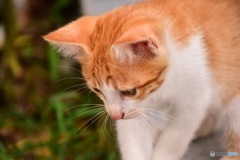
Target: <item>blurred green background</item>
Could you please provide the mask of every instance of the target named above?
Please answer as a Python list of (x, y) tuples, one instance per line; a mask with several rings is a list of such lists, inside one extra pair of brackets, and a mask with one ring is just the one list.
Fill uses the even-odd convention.
[[(5, 160), (49, 160), (53, 159), (66, 160), (113, 160), (118, 159), (119, 155), (116, 147), (114, 125), (110, 120), (106, 118), (106, 114), (101, 114), (104, 106), (94, 107), (103, 103), (92, 93), (87, 89), (84, 81), (81, 76), (80, 69), (80, 65), (76, 62), (63, 58), (40, 37), (54, 30), (75, 19), (81, 15), (81, 5), (79, 0), (28, 0), (18, 10), (12, 0), (0, 0), (0, 23), (5, 29), (5, 39), (3, 44), (0, 48), (0, 159)], [(97, 114), (101, 115), (97, 120)]]

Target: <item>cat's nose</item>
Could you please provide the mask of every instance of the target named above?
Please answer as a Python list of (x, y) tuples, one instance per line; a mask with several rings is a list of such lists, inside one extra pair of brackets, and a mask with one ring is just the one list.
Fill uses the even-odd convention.
[(124, 115), (125, 114), (121, 111), (113, 110), (112, 112), (111, 110), (109, 114), (112, 119), (117, 120), (123, 119)]
[(115, 120), (118, 120), (123, 119), (124, 115), (124, 113), (116, 115), (110, 115), (111, 118)]

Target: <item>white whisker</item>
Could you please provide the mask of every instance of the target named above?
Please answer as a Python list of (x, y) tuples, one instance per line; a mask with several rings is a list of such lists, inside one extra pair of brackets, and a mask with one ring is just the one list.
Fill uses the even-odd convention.
[(55, 66), (68, 68), (76, 71), (82, 74), (83, 73), (79, 70), (75, 68), (69, 66), (57, 65), (52, 65), (50, 66)]
[(104, 114), (108, 114), (106, 112), (102, 112), (105, 113), (101, 115), (102, 117), (97, 124), (98, 127), (101, 122), (104, 123), (102, 122), (105, 117), (104, 118)]
[(147, 118), (146, 116), (145, 118), (141, 115), (144, 113), (141, 113), (140, 117), (145, 124), (146, 122), (146, 124), (149, 128), (150, 129), (153, 131), (153, 135), (154, 133), (157, 137), (158, 134), (157, 133), (152, 126), (148, 123)]
[[(91, 92), (90, 88), (83, 98), (83, 101), (87, 100), (87, 99), (92, 91)], [(84, 90), (84, 92), (85, 92), (85, 91)]]
[(83, 106), (88, 105), (93, 105), (93, 106), (86, 108), (81, 109), (84, 110), (93, 108), (104, 107), (104, 105), (100, 104), (82, 104), (80, 105), (76, 105), (69, 108), (65, 110), (64, 110), (63, 114), (64, 113), (72, 109)]
[(167, 121), (176, 122), (174, 123), (178, 122), (180, 121), (173, 120), (165, 117), (163, 117), (157, 114), (152, 112), (153, 111), (144, 110), (143, 111), (153, 115), (162, 119), (169, 120)]
[(181, 122), (181, 121), (174, 117), (168, 114), (161, 111), (147, 108), (143, 108), (146, 110), (154, 112), (158, 112), (159, 113), (167, 116), (179, 122), (180, 124)]
[[(64, 80), (84, 80), (84, 78), (74, 77), (66, 77), (68, 78), (63, 78), (52, 83), (48, 86), (45, 88), (43, 89), (46, 89), (51, 86), (55, 84)], [(86, 84), (85, 82), (84, 84)]]
[(65, 120), (71, 120), (80, 116), (89, 112), (90, 112), (94, 111), (93, 115), (96, 111), (97, 112), (104, 109), (105, 108), (95, 108), (97, 109), (93, 109), (89, 110), (77, 115), (77, 116), (67, 119)]
[(115, 138), (116, 138), (115, 125), (113, 124), (114, 122), (111, 118), (110, 121), (110, 128), (112, 133)]
[(108, 124), (109, 116), (107, 114), (107, 120), (105, 124), (105, 129), (106, 133), (109, 137), (113, 139), (112, 135), (111, 137), (108, 131), (107, 124)]
[[(75, 135), (84, 125), (87, 124), (88, 122), (95, 118), (95, 117), (97, 117), (94, 121), (91, 122), (92, 123), (87, 126), (87, 127), (84, 128), (84, 129), (80, 132), (79, 136), (81, 135), (81, 133), (88, 128), (90, 125), (92, 125), (96, 120), (98, 120), (100, 117), (99, 115), (101, 115), (105, 110), (102, 111), (97, 114), (84, 123), (85, 123), (82, 125), (75, 131)], [(97, 116), (98, 116), (98, 117)]]
[(85, 89), (79, 93), (81, 94), (85, 92), (85, 91), (89, 90), (88, 86), (87, 86), (80, 88), (75, 91), (78, 91), (82, 89)]
[(82, 109), (80, 111), (90, 110), (91, 108), (91, 112), (93, 108), (99, 108), (104, 106), (105, 105), (97, 104), (83, 104), (81, 105), (77, 105), (69, 108), (63, 111), (63, 113), (58, 116), (57, 119), (58, 120), (62, 115), (63, 117), (63, 114), (72, 109), (83, 106), (84, 105), (96, 105), (94, 106)]
[[(69, 89), (83, 85), (85, 84), (77, 84), (79, 85), (75, 85), (67, 88), (63, 90), (58, 93), (54, 94), (56, 95), (60, 94)], [(74, 91), (80, 90), (78, 89)]]
[(104, 134), (104, 127), (106, 119), (107, 121), (108, 116), (107, 114), (106, 116), (103, 123), (101, 130), (102, 130), (101, 135), (101, 144), (103, 145), (104, 140), (105, 142), (104, 136), (103, 132)]
[[(172, 135), (172, 133), (164, 125), (154, 119), (154, 118), (151, 117), (146, 115), (146, 114), (142, 113), (145, 117), (148, 117), (150, 121), (156, 125), (159, 126), (160, 129), (163, 130), (161, 127), (163, 127), (169, 134)], [(161, 125), (159, 126), (159, 125)], [(161, 126), (161, 127), (160, 126)]]

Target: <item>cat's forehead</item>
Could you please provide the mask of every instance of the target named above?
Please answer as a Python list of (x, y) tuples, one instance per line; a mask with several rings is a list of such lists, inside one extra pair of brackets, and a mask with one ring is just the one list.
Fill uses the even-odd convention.
[(130, 82), (132, 83), (133, 81), (131, 71), (132, 73), (133, 67), (130, 71), (130, 68), (121, 65), (116, 63), (117, 64), (113, 64), (109, 59), (101, 57), (100, 58), (98, 57), (91, 61), (92, 62), (87, 64), (89, 65), (85, 67), (83, 67), (83, 70), (86, 74), (88, 78), (87, 79), (95, 86), (101, 86), (104, 84), (110, 85), (114, 88), (118, 88), (119, 84), (125, 82), (125, 84), (126, 84)]
[(95, 54), (100, 54), (98, 53), (104, 54), (102, 53), (108, 52), (111, 46), (114, 42), (122, 33), (122, 24), (116, 21), (115, 19), (111, 20), (113, 18), (109, 17), (110, 18), (103, 17), (99, 17), (97, 21), (91, 36), (90, 36), (92, 51)]

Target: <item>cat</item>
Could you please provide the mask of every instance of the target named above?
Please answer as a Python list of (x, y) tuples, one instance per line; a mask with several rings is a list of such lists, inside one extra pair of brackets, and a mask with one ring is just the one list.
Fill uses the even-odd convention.
[[(112, 119), (116, 120), (117, 137), (122, 160), (179, 160), (184, 154), (191, 140), (197, 136), (203, 136), (210, 132), (216, 122), (212, 117), (223, 119), (226, 124), (222, 126), (226, 132), (225, 137), (228, 143), (226, 147), (228, 151), (240, 153), (240, 0), (235, 0), (152, 0), (123, 6), (99, 16), (85, 16), (42, 37), (57, 48), (65, 57), (72, 57), (80, 62), (83, 75), (90, 89), (98, 95), (104, 102), (106, 111)], [(240, 157), (229, 157), (222, 157), (222, 159), (227, 160)], [(210, 124), (205, 127), (203, 123)], [(207, 123), (209, 118), (212, 123)]]

